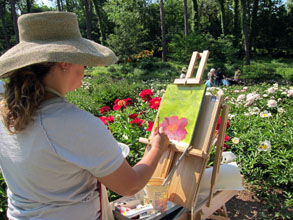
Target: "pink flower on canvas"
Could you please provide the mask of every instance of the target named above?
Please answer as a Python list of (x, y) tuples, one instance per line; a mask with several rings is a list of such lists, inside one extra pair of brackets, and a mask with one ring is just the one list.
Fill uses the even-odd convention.
[(162, 123), (161, 122), (160, 127), (163, 127), (165, 132), (168, 136), (170, 139), (178, 141), (184, 140), (186, 136), (187, 132), (185, 128), (186, 127), (188, 123), (188, 119), (186, 118), (180, 118), (179, 120), (178, 116), (172, 116), (170, 117), (166, 117)]

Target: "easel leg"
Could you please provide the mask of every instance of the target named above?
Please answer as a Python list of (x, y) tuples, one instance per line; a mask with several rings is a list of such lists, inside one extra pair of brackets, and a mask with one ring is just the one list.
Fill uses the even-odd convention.
[(199, 210), (199, 211), (195, 213), (191, 213), (191, 220), (202, 220), (202, 216), (203, 214), (202, 210)]

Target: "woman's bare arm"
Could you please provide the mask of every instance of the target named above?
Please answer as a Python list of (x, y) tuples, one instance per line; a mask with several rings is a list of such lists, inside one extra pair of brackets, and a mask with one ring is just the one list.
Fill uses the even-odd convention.
[(169, 140), (167, 136), (163, 131), (161, 127), (159, 133), (153, 136), (151, 144), (151, 150), (132, 168), (125, 159), (122, 164), (118, 169), (111, 174), (107, 176), (99, 178), (97, 179), (112, 191), (124, 196), (128, 196), (134, 194), (143, 188), (147, 183), (151, 177), (162, 155), (167, 148), (169, 144)]

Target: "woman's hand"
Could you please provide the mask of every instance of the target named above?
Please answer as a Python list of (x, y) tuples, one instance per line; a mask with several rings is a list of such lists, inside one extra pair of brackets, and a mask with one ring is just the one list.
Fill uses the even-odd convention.
[(157, 149), (164, 152), (167, 148), (169, 144), (169, 139), (167, 135), (165, 133), (163, 127), (160, 127), (158, 131), (153, 134), (152, 135), (151, 140), (151, 144), (152, 148)]

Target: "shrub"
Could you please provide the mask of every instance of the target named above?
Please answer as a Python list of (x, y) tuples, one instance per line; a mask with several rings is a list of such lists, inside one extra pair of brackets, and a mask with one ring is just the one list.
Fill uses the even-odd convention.
[[(293, 167), (292, 163), (293, 155), (292, 143), (293, 125), (293, 98), (293, 87), (264, 84), (242, 88), (244, 87), (237, 86), (223, 88), (222, 92), (224, 92), (226, 102), (230, 107), (229, 119), (231, 128), (227, 129), (227, 134), (231, 140), (225, 143), (229, 145), (229, 149), (237, 155), (237, 162), (247, 181), (261, 188), (261, 198), (275, 204), (274, 211), (279, 214), (278, 204), (280, 199), (284, 200), (284, 205), (282, 202), (282, 215), (286, 219), (287, 213), (292, 206), (292, 199), (288, 196), (292, 192), (293, 172), (292, 174)], [(272, 189), (278, 189), (281, 193), (280, 198), (270, 201)], [(218, 93), (220, 88), (214, 88), (207, 90), (214, 94)], [(239, 138), (239, 143), (232, 143), (233, 136)]]
[(132, 83), (125, 80), (116, 81), (106, 76), (101, 77), (89, 78), (85, 78), (83, 84), (82, 88), (78, 89), (74, 92), (68, 93), (67, 98), (68, 100), (84, 110), (88, 111), (97, 116), (99, 115), (98, 110), (101, 106), (113, 106), (113, 100), (120, 99), (124, 97), (129, 97), (135, 100), (136, 96), (135, 92), (145, 87), (142, 83)]

